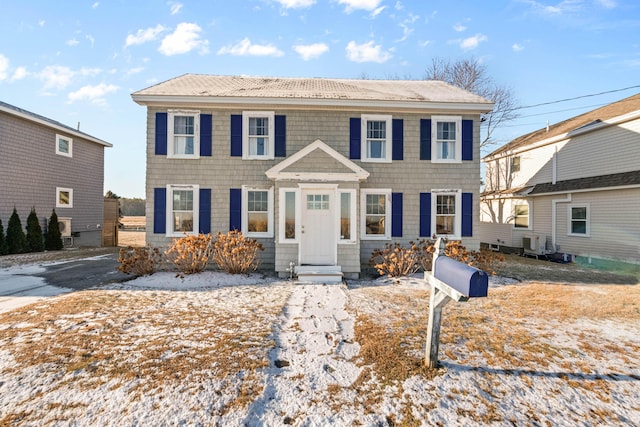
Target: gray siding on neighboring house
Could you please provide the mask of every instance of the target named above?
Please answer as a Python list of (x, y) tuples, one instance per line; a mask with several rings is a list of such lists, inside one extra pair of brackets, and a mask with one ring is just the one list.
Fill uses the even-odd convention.
[[(31, 208), (35, 207), (43, 229), (55, 207), (58, 217), (72, 218), (72, 231), (79, 234), (74, 241), (75, 246), (101, 246), (101, 231), (103, 217), (104, 146), (83, 139), (71, 134), (0, 111), (0, 157), (2, 164), (0, 168), (0, 216), (5, 228), (15, 205), (24, 228)], [(69, 188), (73, 190), (73, 208), (56, 208), (56, 187)], [(57, 155), (55, 151), (57, 134), (73, 138), (72, 157)]]

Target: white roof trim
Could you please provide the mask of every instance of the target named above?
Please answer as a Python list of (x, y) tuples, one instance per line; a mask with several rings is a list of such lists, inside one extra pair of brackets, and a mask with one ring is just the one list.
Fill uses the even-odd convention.
[[(361, 181), (368, 178), (369, 172), (359, 166), (335, 150), (319, 139), (315, 141), (266, 171), (267, 178), (277, 180), (302, 180), (325, 181)], [(282, 172), (288, 167), (305, 157), (317, 149), (321, 150), (349, 169), (354, 173), (298, 172)]]

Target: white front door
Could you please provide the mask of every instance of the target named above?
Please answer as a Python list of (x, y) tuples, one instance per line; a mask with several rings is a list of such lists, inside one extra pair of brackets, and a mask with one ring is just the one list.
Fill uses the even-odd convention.
[(335, 206), (335, 190), (313, 189), (303, 189), (302, 194), (302, 207), (300, 253), (300, 265), (336, 265), (337, 259), (337, 246)]

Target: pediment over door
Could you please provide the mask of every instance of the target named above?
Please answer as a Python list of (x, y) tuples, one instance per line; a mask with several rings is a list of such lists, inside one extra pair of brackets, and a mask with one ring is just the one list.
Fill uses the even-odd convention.
[(354, 182), (366, 180), (369, 176), (369, 172), (359, 166), (320, 140), (318, 139), (312, 143), (271, 168), (266, 173), (267, 177), (274, 180), (322, 181), (331, 181)]

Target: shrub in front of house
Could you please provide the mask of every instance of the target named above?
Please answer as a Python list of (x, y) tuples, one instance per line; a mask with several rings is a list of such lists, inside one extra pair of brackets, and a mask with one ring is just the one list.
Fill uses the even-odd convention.
[(59, 227), (58, 218), (54, 208), (48, 222), (47, 231), (45, 237), (45, 250), (61, 250), (63, 247), (62, 236)]
[(165, 253), (167, 259), (175, 265), (182, 274), (192, 274), (201, 272), (205, 270), (214, 250), (213, 236), (210, 234), (200, 234), (198, 235), (190, 235), (174, 240), (169, 248)]
[(152, 275), (156, 272), (163, 261), (163, 257), (158, 248), (152, 248), (148, 243), (146, 247), (134, 247), (120, 248), (119, 255), (117, 262), (121, 264), (116, 268), (123, 273), (138, 276)]
[(227, 273), (234, 274), (245, 273), (250, 271), (254, 271), (259, 267), (258, 251), (264, 251), (263, 245), (254, 239), (247, 238), (239, 230), (234, 230), (224, 234), (220, 232), (215, 235), (213, 258), (219, 268)]
[(44, 251), (44, 243), (42, 230), (34, 207), (33, 206), (27, 219), (26, 234), (27, 245), (30, 252), (40, 252)]
[(7, 236), (6, 240), (8, 248), (8, 252), (11, 254), (20, 254), (28, 251), (27, 241), (19, 216), (15, 207), (9, 221), (7, 229)]

